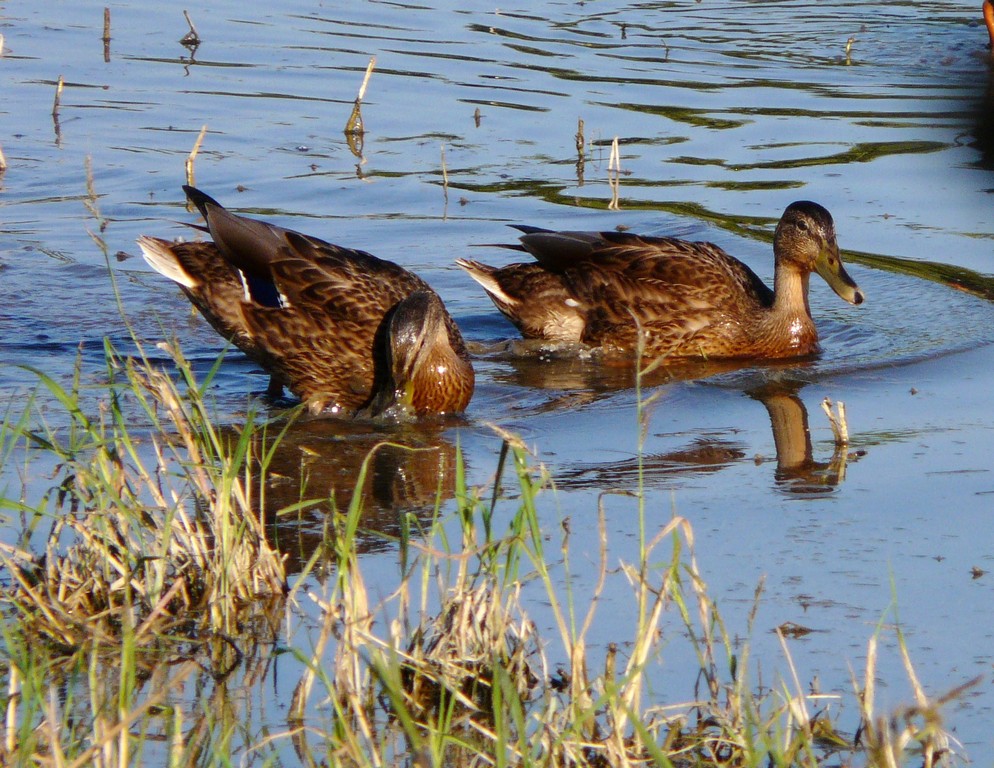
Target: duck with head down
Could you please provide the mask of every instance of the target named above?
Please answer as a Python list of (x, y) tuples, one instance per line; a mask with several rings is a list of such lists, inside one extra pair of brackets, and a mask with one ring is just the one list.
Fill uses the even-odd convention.
[(287, 229), (231, 213), (206, 194), (188, 186), (183, 189), (205, 219), (212, 241), (174, 242), (143, 235), (138, 241), (147, 262), (157, 271), (179, 284), (185, 294), (216, 330), (271, 374), (269, 393), (275, 396), (286, 386), (315, 413), (353, 414), (360, 412), (377, 415), (397, 404), (418, 414), (461, 412), (466, 408), (474, 390), (474, 374), (462, 335), (435, 292), (420, 278), (396, 264)]
[(841, 298), (852, 304), (861, 304), (865, 296), (842, 266), (833, 220), (828, 211), (814, 202), (798, 201), (787, 207), (774, 234), (775, 277), (771, 291), (751, 269), (713, 244), (614, 232), (555, 232), (523, 226), (519, 245), (506, 246), (529, 253), (536, 261), (496, 268), (466, 259), (456, 261), (486, 290), (497, 307), (529, 338), (578, 343), (629, 353), (641, 348), (645, 356), (657, 359), (786, 358), (808, 355), (818, 349), (818, 336), (808, 304), (809, 275), (814, 271), (821, 275)]

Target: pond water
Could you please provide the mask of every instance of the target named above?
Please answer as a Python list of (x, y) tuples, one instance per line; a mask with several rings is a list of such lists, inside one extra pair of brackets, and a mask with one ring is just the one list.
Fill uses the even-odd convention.
[[(0, 399), (13, 405), (38, 382), (23, 364), (68, 381), (78, 352), (85, 376), (100, 377), (105, 337), (123, 351), (132, 345), (95, 235), (105, 242), (127, 319), (144, 339), (176, 336), (199, 372), (211, 368), (222, 344), (176, 290), (137, 259), (137, 235), (185, 235), (184, 162), (204, 124), (208, 130), (196, 164), (196, 183), (233, 209), (401, 262), (426, 278), (442, 295), (476, 352), (477, 391), (464, 420), (417, 439), (451, 453), (459, 441), (474, 483), (488, 482), (501, 444), (490, 423), (519, 434), (551, 471), (559, 490), (547, 498), (550, 536), (568, 515), (578, 550), (596, 557), (595, 517), (601, 490), (635, 488), (639, 429), (631, 377), (581, 360), (523, 352), (511, 327), (453, 261), (461, 255), (501, 264), (507, 252), (476, 246), (511, 241), (513, 222), (566, 229), (630, 230), (714, 241), (771, 279), (771, 231), (784, 207), (795, 199), (815, 199), (833, 212), (843, 253), (868, 300), (860, 307), (845, 306), (820, 280), (812, 280), (812, 310), (822, 333), (823, 354), (802, 364), (684, 371), (648, 382), (654, 395), (645, 441), (648, 520), (662, 528), (675, 511), (693, 524), (701, 567), (734, 632), (743, 632), (755, 585), (766, 576), (753, 653), (770, 670), (783, 667), (773, 628), (789, 620), (818, 630), (791, 645), (802, 681), (817, 678), (825, 691), (850, 691), (849, 667), (862, 668), (867, 638), (895, 600), (920, 680), (936, 696), (980, 674), (984, 682), (948, 708), (948, 720), (966, 755), (983, 765), (993, 761), (994, 581), (994, 554), (994, 421), (990, 393), (994, 378), (994, 222), (990, 214), (994, 177), (994, 86), (978, 2), (748, 1), (572, 2), (466, 9), (447, 2), (262, 3), (220, 1), (192, 14), (203, 42), (193, 53), (177, 42), (188, 29), (177, 5), (112, 2), (113, 36), (106, 53), (102, 41), (103, 3), (1, 3), (0, 144), (9, 166), (0, 180)], [(386, 460), (375, 495), (376, 526), (389, 531), (399, 511), (430, 509), (436, 483), (432, 467), (400, 469)], [(373, 429), (321, 422), (301, 433), (330, 477), (354, 478), (355, 460), (378, 436)], [(235, 424), (266, 380), (252, 364), (230, 352), (215, 383), (221, 418)], [(637, 544), (634, 501), (619, 496), (606, 502), (612, 561), (631, 560)], [(360, 158), (342, 133), (369, 59), (378, 59), (363, 105), (365, 137)], [(846, 402), (852, 446), (839, 458), (820, 404), (825, 397)], [(899, 658), (893, 652), (881, 662), (885, 704), (909, 701)], [(617, 136), (622, 168), (613, 208), (607, 157)], [(397, 554), (381, 543), (365, 555), (391, 565)], [(66, 83), (56, 118), (51, 107), (60, 74)], [(594, 639), (612, 641), (612, 622), (602, 622)], [(674, 647), (669, 667), (695, 663)], [(576, 152), (577, 121), (583, 120), (584, 154)]]

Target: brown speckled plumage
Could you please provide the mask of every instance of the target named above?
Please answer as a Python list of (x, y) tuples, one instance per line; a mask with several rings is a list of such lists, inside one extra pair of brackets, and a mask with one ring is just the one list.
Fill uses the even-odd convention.
[(496, 268), (462, 258), (456, 262), (484, 287), (497, 307), (529, 338), (580, 343), (630, 353), (638, 348), (639, 328), (643, 330), (645, 355), (654, 358), (781, 358), (806, 355), (817, 349), (817, 333), (808, 308), (808, 278), (816, 270), (843, 299), (858, 305), (864, 296), (842, 266), (831, 216), (822, 206), (802, 200), (787, 207), (777, 227), (773, 245), (776, 263), (774, 290), (770, 290), (747, 266), (711, 243), (619, 233), (553, 232), (524, 226), (518, 249), (530, 253), (536, 261)]
[(213, 327), (271, 374), (271, 394), (286, 386), (315, 412), (354, 413), (364, 409), (376, 414), (400, 400), (418, 413), (462, 412), (473, 393), (474, 375), (462, 336), (436, 294), (422, 279), (394, 263), (266, 223), (232, 214), (208, 196), (191, 187), (183, 187), (206, 220), (213, 242), (173, 242), (146, 236), (138, 239), (144, 256), (153, 268), (176, 282)]

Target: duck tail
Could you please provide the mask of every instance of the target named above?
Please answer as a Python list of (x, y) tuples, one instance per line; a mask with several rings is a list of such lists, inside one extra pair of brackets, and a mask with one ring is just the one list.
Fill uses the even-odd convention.
[(459, 258), (454, 262), (469, 274), (475, 281), (481, 285), (490, 296), (506, 305), (512, 306), (518, 304), (519, 300), (507, 294), (501, 285), (497, 268), (469, 259)]
[(186, 288), (194, 288), (199, 285), (199, 281), (186, 270), (174, 252), (170, 242), (162, 239), (143, 235), (137, 241), (146, 262), (158, 273)]
[(183, 189), (187, 197), (198, 209), (205, 220), (207, 220), (210, 207), (224, 208), (217, 201), (205, 193), (194, 187), (189, 185), (183, 185)]

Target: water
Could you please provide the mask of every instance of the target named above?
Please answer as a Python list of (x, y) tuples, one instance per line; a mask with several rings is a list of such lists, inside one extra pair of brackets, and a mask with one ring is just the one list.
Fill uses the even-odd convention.
[[(550, 536), (564, 514), (573, 520), (574, 546), (595, 556), (594, 520), (601, 489), (634, 487), (638, 430), (630, 378), (577, 360), (508, 353), (513, 330), (452, 261), (460, 255), (500, 264), (507, 252), (476, 247), (513, 238), (510, 222), (569, 229), (614, 229), (713, 240), (770, 279), (772, 226), (793, 199), (816, 199), (831, 210), (853, 275), (869, 298), (851, 308), (813, 279), (812, 306), (825, 349), (816, 361), (657, 378), (646, 443), (650, 521), (662, 527), (675, 510), (693, 523), (702, 568), (732, 627), (742, 632), (756, 582), (767, 578), (754, 652), (768, 670), (782, 667), (772, 628), (787, 620), (821, 630), (791, 644), (802, 681), (819, 678), (823, 690), (849, 691), (849, 666), (861, 668), (866, 639), (895, 598), (922, 684), (937, 695), (980, 673), (986, 681), (947, 713), (970, 758), (991, 761), (991, 575), (972, 578), (971, 569), (994, 570), (991, 387), (994, 285), (990, 66), (978, 8), (959, 2), (625, 2), (618, 0), (465, 10), (444, 3), (263, 4), (249, 0), (191, 12), (204, 43), (193, 54), (176, 42), (188, 29), (178, 8), (125, 2), (112, 5), (113, 37), (104, 60), (101, 5), (84, 3), (4, 6), (0, 144), (10, 167), (0, 179), (0, 360), (0, 395), (13, 404), (36, 384), (25, 364), (67, 381), (78, 353), (85, 377), (101, 378), (104, 337), (123, 350), (131, 343), (107, 274), (110, 262), (128, 320), (143, 339), (176, 335), (199, 372), (211, 368), (221, 344), (174, 289), (136, 258), (138, 234), (185, 235), (184, 162), (202, 126), (209, 127), (195, 166), (197, 183), (229, 207), (404, 263), (436, 286), (477, 351), (478, 388), (464, 424), (417, 438), (449, 456), (458, 440), (474, 482), (485, 483), (493, 472), (500, 443), (489, 422), (520, 434), (557, 480), (558, 494), (547, 496)], [(373, 527), (391, 533), (397, 509), (429, 514), (434, 464), (398, 468), (386, 460), (377, 482)], [(295, 437), (323, 456), (321, 486), (345, 489), (375, 431), (322, 425)], [(214, 392), (221, 414), (235, 424), (265, 377), (233, 352), (225, 361)], [(631, 500), (613, 496), (605, 505), (614, 561), (633, 558), (635, 508)], [(378, 58), (362, 110), (367, 134), (359, 157), (341, 133), (371, 55)], [(848, 458), (836, 456), (820, 400), (845, 401), (853, 444)], [(891, 703), (908, 700), (898, 659), (891, 653), (880, 669)], [(608, 146), (617, 135), (622, 153), (618, 211), (609, 209)], [(318, 517), (299, 523), (299, 556), (306, 558)], [(394, 552), (370, 541), (369, 561), (394, 564)], [(51, 113), (58, 76), (66, 80), (57, 121)], [(581, 159), (574, 138), (581, 118), (586, 145)], [(667, 668), (688, 663), (675, 644)], [(595, 640), (611, 641), (613, 626), (598, 626)], [(806, 419), (811, 433), (810, 454), (800, 440)]]

